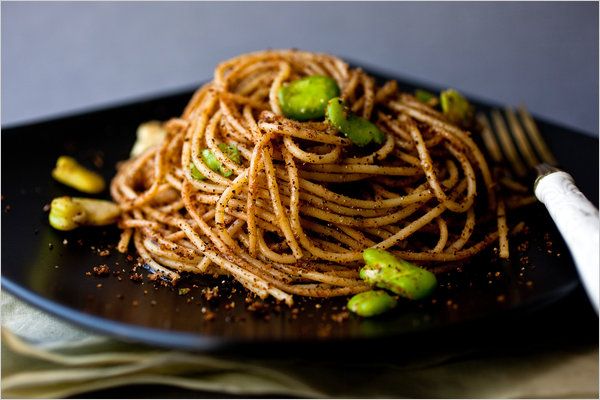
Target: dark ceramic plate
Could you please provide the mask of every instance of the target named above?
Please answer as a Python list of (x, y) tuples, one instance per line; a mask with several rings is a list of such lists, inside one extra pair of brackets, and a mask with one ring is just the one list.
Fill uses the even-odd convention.
[[(524, 253), (512, 248), (514, 263), (496, 263), (491, 252), (485, 252), (463, 268), (463, 272), (440, 276), (441, 284), (433, 298), (422, 302), (405, 302), (387, 316), (366, 320), (352, 316), (339, 323), (344, 299), (298, 301), (297, 312), (271, 304), (266, 312), (252, 312), (247, 309), (244, 290), (236, 284), (227, 284), (218, 301), (208, 301), (201, 294), (202, 288), (215, 286), (218, 282), (211, 279), (185, 279), (178, 288), (162, 287), (144, 277), (142, 282), (132, 282), (127, 274), (134, 263), (115, 251), (103, 258), (97, 251), (113, 245), (119, 240), (117, 228), (89, 229), (67, 233), (50, 229), (43, 207), (55, 196), (77, 193), (51, 179), (50, 172), (58, 155), (69, 154), (91, 167), (102, 164), (100, 169), (107, 180), (115, 173), (115, 163), (126, 158), (135, 138), (136, 127), (142, 122), (152, 119), (163, 120), (180, 113), (192, 93), (186, 92), (25, 126), (2, 129), (2, 287), (22, 299), (44, 310), (84, 327), (127, 340), (187, 349), (213, 349), (236, 344), (279, 343), (365, 339), (425, 333), (482, 321), (496, 320), (544, 306), (565, 296), (579, 284), (571, 257), (541, 205), (533, 206), (522, 216), (530, 227), (529, 246)], [(558, 126), (538, 121), (541, 130), (563, 166), (574, 176), (583, 192), (595, 202), (598, 197), (598, 140)], [(120, 280), (115, 276), (103, 277), (87, 276), (86, 272), (100, 264), (108, 264), (113, 272), (124, 269)], [(523, 256), (530, 258), (525, 266), (517, 260)], [(186, 294), (179, 294), (179, 287), (192, 289)], [(546, 246), (548, 236), (554, 241), (551, 249)], [(415, 85), (404, 82), (403, 87), (411, 90)], [(478, 109), (487, 109), (486, 104), (478, 103)], [(513, 241), (515, 248), (521, 239)], [(207, 318), (214, 311), (214, 319)]]

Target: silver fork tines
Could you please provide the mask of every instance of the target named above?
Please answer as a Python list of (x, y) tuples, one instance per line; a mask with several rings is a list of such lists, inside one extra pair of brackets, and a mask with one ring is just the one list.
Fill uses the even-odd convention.
[(500, 162), (506, 159), (517, 176), (522, 177), (527, 174), (527, 167), (534, 168), (542, 162), (552, 165), (556, 165), (556, 160), (541, 136), (532, 117), (523, 106), (518, 108), (519, 118), (512, 109), (507, 107), (504, 111), (504, 117), (499, 110), (492, 110), (490, 114), (492, 125), (485, 114), (479, 113), (477, 118), (482, 127), (482, 137), (489, 154), (495, 162)]
[[(500, 164), (506, 159), (517, 177), (521, 177), (527, 173), (527, 166), (538, 173), (533, 186), (535, 197), (545, 206), (565, 241), (575, 262), (580, 278), (597, 313), (600, 305), (598, 280), (599, 262), (598, 254), (599, 238), (599, 225), (598, 210), (581, 192), (575, 185), (573, 177), (569, 174), (556, 168), (556, 160), (541, 136), (532, 118), (524, 107), (520, 107), (518, 117), (509, 107), (502, 113), (498, 110), (491, 111), (489, 115), (494, 124), (490, 124), (488, 117), (480, 112), (477, 116), (482, 128), (482, 139), (491, 159)], [(497, 169), (500, 183), (509, 188), (517, 188), (520, 184), (504, 173), (504, 169)], [(500, 240), (500, 256), (508, 256), (508, 245), (504, 245), (504, 254)], [(498, 225), (500, 230), (501, 221), (499, 212)]]

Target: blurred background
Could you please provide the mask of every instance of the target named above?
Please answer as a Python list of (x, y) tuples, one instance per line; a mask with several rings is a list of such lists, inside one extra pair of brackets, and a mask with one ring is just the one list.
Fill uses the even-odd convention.
[(329, 52), (397, 76), (443, 87), (454, 87), (469, 95), (506, 104), (526, 103), (533, 114), (598, 137), (598, 2), (518, 2), (503, 3), (393, 2), (370, 3), (354, 2), (250, 2), (236, 3), (194, 2), (190, 3), (152, 2), (3, 2), (1, 6), (2, 104), (2, 126), (14, 125), (121, 102), (190, 88), (211, 77), (214, 66), (221, 61), (241, 53), (260, 49), (294, 47), (308, 50)]

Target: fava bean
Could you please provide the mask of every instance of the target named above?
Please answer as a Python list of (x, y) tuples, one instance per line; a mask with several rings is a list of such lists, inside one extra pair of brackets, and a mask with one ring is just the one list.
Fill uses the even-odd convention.
[(325, 114), (325, 110), (327, 102), (331, 98), (339, 96), (340, 92), (338, 85), (334, 79), (326, 76), (317, 75), (313, 75), (284, 84), (278, 91), (279, 104), (284, 115), (289, 118), (300, 121), (322, 118)]
[(221, 163), (214, 155), (209, 149), (204, 149), (201, 154), (203, 160), (207, 167), (216, 172), (220, 172), (223, 176), (227, 177), (231, 175), (232, 171), (225, 169), (224, 171)]
[(394, 308), (397, 303), (395, 299), (385, 291), (379, 290), (371, 290), (354, 295), (347, 303), (347, 309), (363, 317), (369, 317), (381, 314)]
[(189, 167), (190, 169), (191, 176), (195, 179), (199, 181), (206, 179), (206, 177), (197, 169), (193, 163), (190, 163)]
[(219, 148), (229, 159), (237, 164), (241, 163), (240, 153), (236, 145), (232, 144), (219, 143), (218, 146)]
[(86, 193), (95, 194), (103, 191), (105, 187), (105, 182), (102, 176), (94, 172), (87, 169), (78, 163), (74, 158), (67, 156), (60, 156), (57, 161), (55, 168), (52, 171), (52, 177), (58, 181), (66, 185)]
[(327, 121), (346, 136), (356, 145), (362, 147), (372, 142), (379, 144), (383, 143), (385, 139), (385, 135), (377, 126), (366, 119), (351, 113), (345, 106), (341, 98), (337, 97), (330, 100), (327, 105), (326, 113)]
[(473, 116), (473, 108), (465, 98), (457, 91), (453, 89), (444, 90), (440, 95), (440, 103), (443, 114), (452, 122), (459, 124), (466, 124)]
[[(203, 149), (201, 153), (202, 159), (206, 166), (212, 170), (219, 173), (225, 177), (229, 177), (232, 173), (232, 171), (224, 167), (220, 161), (216, 157), (210, 149)], [(229, 159), (238, 164), (241, 164), (241, 157), (238, 148), (233, 144), (219, 143), (218, 147)], [(204, 180), (205, 178), (203, 174), (190, 162), (190, 168), (192, 177), (197, 180)]]
[(130, 155), (132, 158), (140, 155), (148, 149), (161, 143), (166, 136), (166, 131), (163, 127), (162, 123), (158, 121), (149, 121), (139, 125), (136, 133), (137, 137), (136, 141), (133, 146)]
[(428, 103), (433, 100), (436, 99), (436, 95), (428, 91), (422, 89), (418, 89), (414, 91), (415, 95), (415, 98), (419, 101), (423, 103)]
[(49, 218), (50, 225), (54, 228), (59, 230), (68, 231), (84, 225), (107, 225), (115, 222), (121, 212), (118, 205), (109, 201), (103, 200), (73, 197), (63, 196), (64, 197), (55, 198), (51, 203)]
[(363, 257), (366, 264), (360, 271), (360, 277), (368, 283), (372, 285), (380, 288), (389, 290), (394, 293), (413, 300), (421, 299), (430, 295), (438, 284), (434, 274), (416, 265), (404, 260), (398, 259), (387, 251), (371, 248), (363, 251)]

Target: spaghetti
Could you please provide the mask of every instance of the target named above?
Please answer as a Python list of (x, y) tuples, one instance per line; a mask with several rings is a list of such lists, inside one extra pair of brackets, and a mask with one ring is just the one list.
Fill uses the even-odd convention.
[[(378, 86), (374, 78), (331, 55), (285, 50), (250, 53), (224, 62), (216, 68), (213, 81), (201, 87), (190, 100), (181, 117), (165, 122), (166, 137), (160, 144), (121, 164), (111, 186), (111, 194), (123, 211), (119, 225), (124, 230), (118, 248), (125, 252), (131, 239), (140, 255), (153, 270), (175, 281), (181, 272), (229, 275), (261, 298), (272, 296), (291, 305), (293, 296), (331, 297), (358, 293), (370, 289), (358, 276), (364, 248), (386, 249), (401, 258), (435, 266), (470, 258), (494, 242), (499, 242), (504, 257), (508, 253), (505, 201), (498, 198), (498, 188), (486, 160), (468, 132), (449, 122), (441, 112), (398, 90), (395, 80)], [(358, 148), (324, 121), (297, 122), (283, 117), (276, 93), (284, 83), (311, 75), (322, 75), (334, 78), (341, 90), (341, 97), (353, 112), (375, 123), (387, 136), (381, 145)], [(211, 169), (201, 157), (203, 150), (208, 149), (228, 174)], [(498, 229), (485, 234), (480, 227), (481, 218), (496, 218)], [(234, 146), (240, 157), (235, 161), (225, 146)]]

